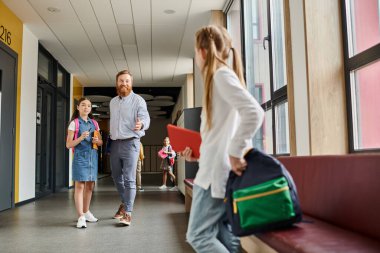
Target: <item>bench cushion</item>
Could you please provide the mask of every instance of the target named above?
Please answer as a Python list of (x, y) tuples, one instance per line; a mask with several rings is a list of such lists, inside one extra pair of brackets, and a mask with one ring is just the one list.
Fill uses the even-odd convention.
[(318, 156), (281, 157), (279, 159), (286, 167), (292, 175), (297, 187), (302, 209), (304, 213), (346, 229), (380, 240), (380, 199), (379, 195), (380, 191), (380, 155), (376, 154), (370, 155), (358, 154), (360, 155)]
[(326, 252), (363, 253), (374, 253), (380, 252), (380, 243), (377, 241), (353, 232), (343, 229), (320, 220), (305, 216), (304, 219), (311, 222), (299, 223), (291, 229), (284, 230), (257, 235), (260, 239), (279, 252), (284, 253), (317, 253)]

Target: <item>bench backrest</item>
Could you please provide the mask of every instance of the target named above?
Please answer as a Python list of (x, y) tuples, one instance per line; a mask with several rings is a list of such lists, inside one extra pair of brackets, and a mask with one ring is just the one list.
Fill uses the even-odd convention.
[(368, 236), (380, 239), (380, 155), (361, 155), (317, 156), (281, 157), (279, 159), (291, 173), (296, 184), (303, 212), (314, 217), (327, 221), (341, 227), (364, 234)]

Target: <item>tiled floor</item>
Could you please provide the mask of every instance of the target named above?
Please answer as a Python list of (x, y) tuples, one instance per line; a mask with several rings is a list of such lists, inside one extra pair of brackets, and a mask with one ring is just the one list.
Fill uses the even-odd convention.
[(91, 210), (100, 221), (94, 224), (88, 223), (87, 229), (76, 229), (76, 215), (73, 198), (73, 190), (52, 195), (16, 208), (0, 212), (0, 253), (13, 252), (17, 253), (30, 252), (42, 253), (47, 252), (51, 253), (66, 252), (118, 252), (139, 252), (172, 253), (194, 252), (185, 241), (185, 235), (189, 216), (184, 211), (184, 200), (180, 193), (173, 191), (159, 191), (157, 187), (145, 187), (145, 192), (137, 192), (131, 227), (119, 226), (116, 220), (111, 218), (116, 211), (120, 203), (117, 193), (110, 177), (106, 177), (99, 180), (94, 193)]

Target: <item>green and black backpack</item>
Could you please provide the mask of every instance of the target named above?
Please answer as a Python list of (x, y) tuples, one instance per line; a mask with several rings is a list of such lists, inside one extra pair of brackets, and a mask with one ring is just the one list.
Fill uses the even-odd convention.
[(238, 236), (242, 236), (265, 232), (288, 227), (297, 222), (302, 221), (302, 214), (295, 184), (291, 176), (284, 166), (276, 159), (266, 154), (255, 149), (251, 149), (245, 156), (247, 163), (247, 167), (242, 176), (238, 176), (231, 170), (227, 183), (225, 203), (226, 203), (228, 219), (232, 227), (232, 232)]

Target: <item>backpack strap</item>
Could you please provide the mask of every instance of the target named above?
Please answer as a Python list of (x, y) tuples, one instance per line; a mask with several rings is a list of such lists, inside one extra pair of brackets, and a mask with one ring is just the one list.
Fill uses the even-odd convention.
[(74, 119), (75, 127), (74, 136), (74, 140), (78, 138), (79, 128), (79, 119), (77, 118)]
[[(79, 119), (77, 118), (74, 119), (75, 127), (74, 136), (74, 140), (78, 138), (79, 128)], [(74, 146), (72, 149), (73, 154), (74, 154), (75, 148)]]

